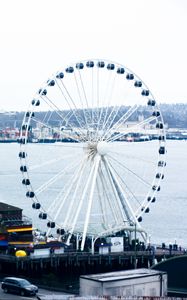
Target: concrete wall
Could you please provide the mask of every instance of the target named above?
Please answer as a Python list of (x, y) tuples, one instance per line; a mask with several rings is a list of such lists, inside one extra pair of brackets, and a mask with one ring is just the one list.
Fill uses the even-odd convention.
[(101, 295), (108, 295), (115, 296), (117, 295), (129, 297), (130, 296), (166, 296), (167, 294), (167, 275), (163, 276), (162, 281), (161, 283), (161, 281), (160, 274), (156, 276), (146, 277), (133, 279), (116, 281), (114, 282), (108, 282), (103, 284), (103, 294)]

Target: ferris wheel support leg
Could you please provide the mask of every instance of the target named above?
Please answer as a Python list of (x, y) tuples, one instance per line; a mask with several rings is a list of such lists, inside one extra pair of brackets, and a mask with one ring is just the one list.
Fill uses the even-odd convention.
[(146, 244), (147, 242), (147, 236), (148, 236), (146, 232), (141, 232), (141, 235), (145, 242)]
[(116, 200), (117, 198), (116, 204), (118, 205), (114, 205), (114, 203), (111, 203), (111, 210), (113, 213), (113, 217), (114, 215), (116, 225), (118, 224), (119, 220), (123, 221), (125, 217), (123, 210), (121, 210), (121, 203), (122, 202), (118, 201), (119, 198), (116, 190), (112, 179), (111, 176), (109, 169), (106, 163), (106, 160), (102, 160), (104, 161), (105, 168), (109, 179), (112, 187), (112, 192), (114, 193)]
[(80, 250), (79, 249), (79, 243), (80, 237), (78, 233), (76, 236), (76, 251)]
[[(105, 160), (109, 169), (111, 176), (112, 179), (118, 195), (120, 200), (122, 204), (122, 206), (127, 216), (129, 222), (133, 221), (133, 223), (136, 223), (137, 228), (141, 228), (140, 224), (138, 223), (136, 217), (130, 204), (126, 197), (116, 176), (110, 166), (107, 159), (105, 157)], [(129, 216), (129, 211), (130, 213), (132, 217)], [(127, 210), (128, 207), (128, 212)]]
[(91, 245), (91, 252), (93, 256), (95, 251), (94, 250), (96, 240), (100, 237), (98, 236), (96, 237), (92, 236)]
[(72, 226), (69, 232), (69, 234), (71, 234), (72, 236), (75, 227), (76, 225), (77, 220), (81, 209), (83, 204), (84, 199), (88, 189), (92, 176), (94, 172), (95, 165), (94, 163), (92, 167), (86, 183), (84, 187), (83, 193), (79, 202), (79, 204), (75, 215), (73, 221)]
[(66, 244), (68, 247), (70, 244), (70, 240), (72, 236), (72, 234), (69, 234), (67, 239)]
[(95, 159), (96, 159), (95, 165), (95, 169), (94, 171), (92, 184), (91, 188), (90, 195), (88, 202), (88, 206), (87, 210), (86, 217), (84, 225), (82, 240), (81, 245), (81, 251), (83, 251), (86, 237), (90, 215), (92, 205), (94, 190), (96, 182), (96, 179), (100, 162), (100, 157), (98, 154)]
[(94, 247), (95, 241), (93, 236), (92, 235), (91, 244), (91, 252), (93, 256), (94, 254)]

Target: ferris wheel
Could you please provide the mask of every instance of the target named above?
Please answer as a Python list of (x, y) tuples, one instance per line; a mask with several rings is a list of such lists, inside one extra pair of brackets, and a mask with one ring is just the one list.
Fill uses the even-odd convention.
[(50, 77), (38, 90), (34, 96), (24, 116), (20, 136), (20, 170), (23, 176), (22, 183), (26, 188), (26, 197), (31, 200), (31, 207), (37, 212), (39, 220), (47, 227), (47, 234), (54, 232), (68, 243), (73, 235), (79, 235), (81, 239), (81, 249), (84, 249), (86, 238), (90, 237), (95, 240), (99, 237), (109, 236), (121, 231), (130, 231), (135, 227), (145, 238), (146, 234), (140, 224), (145, 214), (152, 209), (164, 175), (164, 168), (166, 164), (165, 130), (161, 112), (151, 92), (141, 79), (129, 69), (120, 64), (105, 60), (92, 59), (75, 63), (61, 69)]

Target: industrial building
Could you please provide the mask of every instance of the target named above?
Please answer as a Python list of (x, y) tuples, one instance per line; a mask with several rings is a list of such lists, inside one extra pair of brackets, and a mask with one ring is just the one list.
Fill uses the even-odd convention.
[(143, 269), (138, 269), (99, 274), (87, 275), (80, 276), (80, 297), (97, 296), (109, 296), (140, 297), (144, 296), (151, 297), (163, 297), (167, 296), (167, 273), (165, 272), (158, 271), (147, 269), (141, 268)]

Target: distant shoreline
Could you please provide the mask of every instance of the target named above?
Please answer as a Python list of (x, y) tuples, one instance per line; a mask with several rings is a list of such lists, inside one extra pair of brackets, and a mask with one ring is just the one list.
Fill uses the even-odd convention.
[[(36, 141), (38, 142), (32, 141), (34, 142), (29, 141), (28, 143), (36, 144), (47, 143), (45, 144), (56, 143), (56, 142), (58, 143), (60, 142), (65, 143), (69, 142), (70, 143), (75, 143), (78, 141), (71, 141), (67, 139), (59, 141), (58, 141), (54, 139), (49, 139), (43, 140), (44, 139), (40, 140)], [(182, 137), (181, 136), (177, 137), (178, 136), (168, 136), (170, 137), (166, 136), (167, 141), (168, 140), (185, 140), (186, 142), (187, 138), (187, 135)], [(2, 140), (4, 139), (0, 140), (0, 143), (18, 143), (18, 144), (20, 143), (19, 140), (9, 139)], [(136, 139), (138, 140), (134, 140), (133, 142), (142, 142), (147, 141), (149, 140)], [(133, 141), (129, 141), (125, 140), (125, 142), (127, 142), (131, 143)], [(119, 142), (123, 142), (121, 139)], [(149, 141), (151, 141), (150, 139)]]

